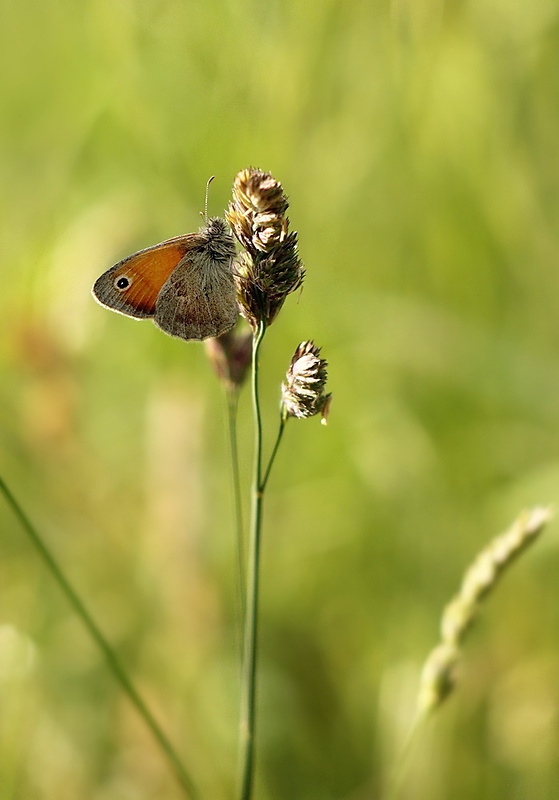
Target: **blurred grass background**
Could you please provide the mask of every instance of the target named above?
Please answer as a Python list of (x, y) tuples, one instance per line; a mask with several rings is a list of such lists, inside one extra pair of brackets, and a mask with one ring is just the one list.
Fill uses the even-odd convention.
[[(169, 339), (148, 322), (139, 324), (98, 307), (88, 292), (100, 272), (132, 251), (199, 226), (206, 181), (214, 173), (209, 213), (222, 213), (236, 171), (251, 164), (271, 171), (285, 186), (308, 275), (300, 300), (292, 297), (266, 338), (263, 372), (268, 431), (275, 432), (279, 382), (297, 343), (313, 337), (329, 361), (334, 399), (330, 424), (290, 422), (270, 486), (264, 541), (257, 799), (375, 800), (381, 791), (411, 716), (420, 665), (437, 638), (438, 617), (473, 555), (526, 505), (557, 502), (559, 494), (559, 158), (559, 8), (555, 0), (412, 0), (238, 1), (100, 0), (4, 1), (0, 29), (2, 90), (1, 163), (0, 470), (50, 543), (177, 747), (207, 799), (231, 799), (235, 776), (238, 697), (238, 623), (234, 579), (235, 551), (224, 401), (200, 346)], [(182, 795), (151, 739), (3, 503), (0, 507), (0, 797), (4, 800), (172, 800)], [(428, 729), (412, 762), (403, 798), (556, 798), (559, 781), (559, 605), (555, 527), (503, 581), (470, 642), (458, 692)], [(245, 395), (239, 420), (244, 474), (250, 469), (250, 417)]]

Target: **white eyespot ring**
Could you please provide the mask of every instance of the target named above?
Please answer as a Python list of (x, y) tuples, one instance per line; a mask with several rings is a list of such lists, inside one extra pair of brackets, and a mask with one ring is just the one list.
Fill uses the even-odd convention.
[(115, 288), (119, 291), (123, 291), (127, 290), (130, 286), (131, 282), (130, 278), (124, 275), (121, 275), (115, 279), (114, 284)]

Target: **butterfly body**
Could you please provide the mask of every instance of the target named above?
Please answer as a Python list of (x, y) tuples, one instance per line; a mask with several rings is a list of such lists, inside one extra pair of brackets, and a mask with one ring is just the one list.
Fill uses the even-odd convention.
[(235, 246), (226, 224), (221, 218), (210, 218), (198, 232), (175, 237), (140, 251), (120, 261), (100, 276), (91, 291), (98, 302), (114, 311), (135, 318), (152, 318), (158, 327), (167, 333), (186, 340), (199, 340), (220, 335), (234, 325), (238, 315), (233, 269)]

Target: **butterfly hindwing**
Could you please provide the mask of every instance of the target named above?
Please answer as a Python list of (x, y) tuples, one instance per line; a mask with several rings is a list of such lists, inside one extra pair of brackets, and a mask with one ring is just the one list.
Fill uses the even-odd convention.
[(212, 259), (207, 253), (202, 256), (198, 252), (196, 260), (186, 256), (165, 283), (156, 301), (155, 323), (168, 334), (187, 340), (199, 340), (220, 335), (234, 325), (238, 315), (235, 286), (230, 264)]

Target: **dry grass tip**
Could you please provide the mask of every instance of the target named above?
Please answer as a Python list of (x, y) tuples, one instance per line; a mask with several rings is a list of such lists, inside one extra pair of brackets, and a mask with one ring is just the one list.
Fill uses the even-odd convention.
[(254, 330), (261, 322), (268, 326), (275, 319), (287, 296), (301, 286), (304, 278), (304, 270), (298, 254), (297, 232), (289, 232), (289, 220), (286, 213), (289, 204), (281, 184), (269, 174), (251, 166), (236, 175), (232, 192), (233, 198), (225, 215), (236, 237), (246, 252), (239, 257), (236, 269), (237, 294), (241, 312)]

